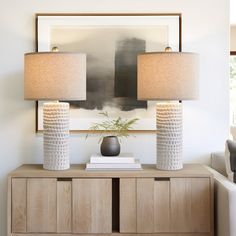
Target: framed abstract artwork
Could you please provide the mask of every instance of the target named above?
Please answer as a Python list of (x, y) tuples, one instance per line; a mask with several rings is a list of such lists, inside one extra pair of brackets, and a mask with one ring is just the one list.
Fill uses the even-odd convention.
[[(137, 101), (137, 55), (145, 52), (164, 51), (165, 47), (170, 46), (173, 51), (181, 51), (181, 14), (155, 14), (150, 14), (43, 14), (38, 14), (36, 18), (37, 37), (36, 46), (38, 52), (47, 51), (51, 51), (53, 47), (57, 47), (59, 51), (78, 52), (82, 52), (87, 54), (87, 97), (86, 101), (70, 101), (70, 131), (87, 132), (92, 123), (96, 122), (100, 122), (104, 118), (99, 113), (106, 111), (111, 118), (119, 117), (128, 119), (137, 117), (139, 120), (133, 129), (137, 132), (155, 132), (155, 102), (143, 101)], [(43, 128), (42, 101), (36, 102), (36, 130), (40, 132)]]

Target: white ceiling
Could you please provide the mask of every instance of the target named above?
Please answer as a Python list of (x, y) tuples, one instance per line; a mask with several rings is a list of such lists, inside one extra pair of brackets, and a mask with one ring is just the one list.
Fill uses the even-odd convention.
[(236, 25), (236, 0), (230, 0), (230, 23)]

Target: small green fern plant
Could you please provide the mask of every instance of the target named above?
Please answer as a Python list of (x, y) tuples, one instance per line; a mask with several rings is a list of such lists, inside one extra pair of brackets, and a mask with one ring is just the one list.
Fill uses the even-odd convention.
[(135, 125), (139, 119), (138, 118), (126, 119), (120, 117), (112, 119), (110, 117), (107, 111), (103, 112), (100, 112), (99, 114), (104, 116), (105, 118), (106, 119), (99, 123), (93, 123), (91, 127), (90, 128), (91, 131), (99, 131), (100, 139), (99, 141), (101, 141), (104, 136), (108, 136), (106, 135), (109, 134), (109, 136), (116, 136), (120, 139), (125, 137), (126, 138), (130, 136), (130, 135), (129, 131), (133, 129), (133, 125)]

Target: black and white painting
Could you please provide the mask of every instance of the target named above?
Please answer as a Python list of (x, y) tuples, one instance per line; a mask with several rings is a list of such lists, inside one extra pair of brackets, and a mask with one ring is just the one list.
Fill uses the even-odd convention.
[[(92, 123), (100, 121), (103, 117), (98, 114), (102, 111), (107, 111), (112, 118), (119, 116), (126, 118), (132, 118), (136, 117), (140, 119), (136, 125), (135, 130), (155, 130), (155, 102), (141, 101), (137, 100), (137, 55), (141, 53), (157, 51), (163, 51), (166, 46), (171, 46), (175, 51), (179, 51), (179, 16), (142, 16), (136, 15), (128, 16), (116, 15), (112, 16), (106, 15), (98, 16), (38, 16), (38, 51), (50, 51), (52, 47), (57, 46), (59, 51), (82, 52), (87, 54), (87, 97), (86, 101), (70, 101), (71, 115), (71, 130), (88, 130)], [(42, 130), (42, 108), (39, 102), (38, 113), (38, 128)]]

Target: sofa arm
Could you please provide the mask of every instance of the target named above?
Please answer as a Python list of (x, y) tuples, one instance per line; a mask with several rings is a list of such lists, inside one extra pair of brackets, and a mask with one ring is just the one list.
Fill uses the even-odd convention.
[(214, 178), (214, 188), (215, 194), (214, 192), (215, 208), (215, 228), (216, 236), (235, 236), (236, 234), (236, 184), (230, 181), (224, 176), (210, 167), (205, 167), (213, 174)]

